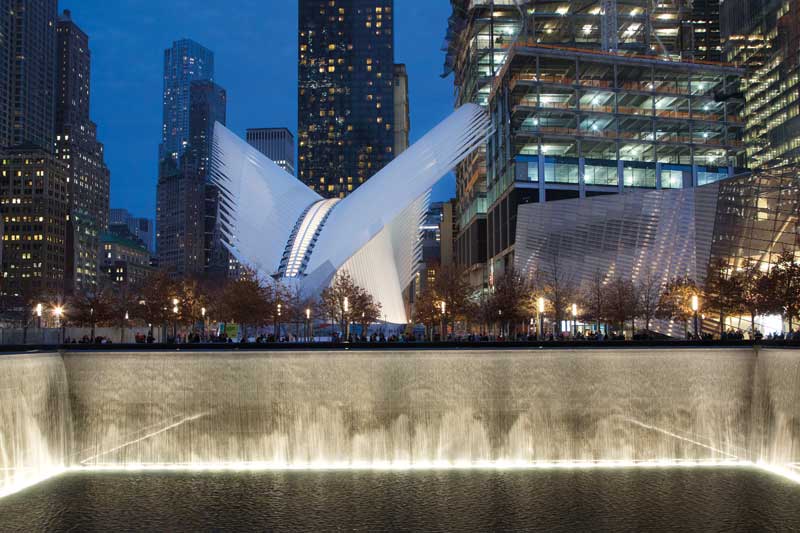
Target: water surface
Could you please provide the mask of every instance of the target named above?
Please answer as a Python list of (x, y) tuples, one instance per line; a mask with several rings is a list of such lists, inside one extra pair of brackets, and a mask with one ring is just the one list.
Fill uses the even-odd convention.
[(62, 475), (0, 501), (0, 531), (200, 531), (223, 530), (254, 531), (272, 530), (285, 531), (355, 530), (360, 531), (479, 531), (502, 530), (552, 531), (800, 531), (800, 485), (759, 471), (737, 468), (698, 468), (505, 471), (494, 470), (390, 472), (363, 471), (215, 473), (201, 472), (113, 472)]

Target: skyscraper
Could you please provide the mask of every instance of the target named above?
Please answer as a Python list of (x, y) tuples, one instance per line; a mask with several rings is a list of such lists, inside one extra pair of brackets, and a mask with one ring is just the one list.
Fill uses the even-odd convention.
[(3, 0), (0, 4), (0, 75), (0, 114), (0, 145), (5, 147), (26, 144), (31, 144), (52, 152), (54, 133), (54, 104), (56, 65), (56, 39), (55, 28), (57, 13), (57, 0)]
[(157, 252), (160, 267), (177, 275), (202, 272), (210, 265), (214, 227), (216, 220), (216, 190), (205, 182), (214, 122), (225, 123), (226, 94), (224, 89), (213, 83), (214, 58), (212, 52), (194, 41), (185, 39), (176, 42), (165, 51), (163, 117), (163, 135), (160, 149), (159, 178), (157, 190)]
[(404, 151), (409, 145), (410, 121), (409, 104), (408, 77), (405, 64), (394, 64), (394, 77), (393, 81), (394, 89), (394, 144), (393, 153), (395, 157)]
[(4, 224), (2, 267), (3, 284), (0, 292), (9, 299), (7, 305), (24, 313), (33, 298), (60, 295), (64, 288), (65, 226), (68, 215), (67, 190), (67, 167), (53, 155), (56, 63), (56, 0), (2, 0), (0, 4), (0, 210)]
[(189, 129), (183, 155), (175, 168), (169, 158), (162, 161), (162, 174), (159, 180), (157, 206), (157, 247), (160, 267), (171, 271), (176, 274), (196, 273), (204, 271), (213, 261), (212, 254), (217, 251), (224, 256), (216, 262), (227, 263), (225, 250), (215, 249), (216, 199), (216, 190), (206, 182), (206, 176), (214, 123), (226, 121), (226, 94), (224, 89), (209, 81), (196, 81), (190, 85), (189, 112)]
[(295, 175), (294, 154), (294, 137), (290, 131), (286, 128), (249, 128), (246, 132), (246, 141), (282, 168), (292, 175)]
[(789, 164), (800, 165), (800, 119), (798, 115), (798, 93), (795, 81), (800, 75), (800, 5), (796, 2), (767, 2), (756, 0), (725, 0), (721, 8), (721, 22), (726, 58), (744, 66), (747, 72), (743, 80), (742, 89), (746, 103), (743, 118), (745, 122), (745, 138), (749, 167), (756, 169), (764, 169)]
[(191, 83), (198, 80), (214, 81), (214, 53), (191, 39), (183, 39), (174, 42), (171, 48), (166, 49), (164, 53), (164, 72), (162, 141), (160, 149), (160, 159), (170, 159), (177, 165), (189, 142), (189, 118)]
[(90, 53), (88, 36), (73, 22), (69, 11), (64, 11), (56, 25), (57, 45), (57, 62), (55, 124), (55, 152), (57, 157), (62, 160), (67, 168), (69, 206), (70, 214), (67, 225), (67, 243), (65, 292), (92, 290), (97, 284), (100, 247), (99, 236), (108, 227), (109, 207), (110, 173), (104, 161), (104, 147), (97, 139), (96, 126), (90, 119), (89, 113), (90, 93)]
[(343, 197), (373, 175), (394, 157), (394, 97), (393, 79), (394, 59), (393, 36), (393, 0), (299, 0), (298, 128), (298, 160), (299, 178), (319, 194), (329, 197)]

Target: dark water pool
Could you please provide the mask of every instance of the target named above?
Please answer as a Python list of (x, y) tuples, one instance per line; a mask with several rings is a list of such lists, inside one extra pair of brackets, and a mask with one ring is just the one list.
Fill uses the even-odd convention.
[(544, 531), (800, 531), (800, 485), (758, 471), (717, 468), (669, 469), (378, 472), (368, 471), (215, 473), (104, 473), (63, 475), (0, 501), (0, 531), (262, 531), (266, 530), (465, 531), (515, 530)]

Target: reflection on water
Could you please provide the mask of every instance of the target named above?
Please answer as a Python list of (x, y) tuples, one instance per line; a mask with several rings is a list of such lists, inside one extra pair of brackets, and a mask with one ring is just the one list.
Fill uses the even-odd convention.
[(68, 474), (46, 482), (23, 493), (0, 500), (0, 530), (103, 531), (298, 530), (367, 530), (371, 531), (432, 530), (479, 531), (518, 529), (542, 531), (787, 531), (800, 529), (800, 509), (797, 485), (755, 470), (699, 467), (691, 469), (646, 469), (511, 471), (344, 472), (178, 473), (118, 473)]

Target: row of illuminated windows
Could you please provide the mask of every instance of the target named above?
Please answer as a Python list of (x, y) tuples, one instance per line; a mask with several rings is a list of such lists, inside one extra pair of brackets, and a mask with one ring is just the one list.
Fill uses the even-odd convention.
[[(543, 167), (545, 183), (579, 184), (579, 164), (575, 161), (546, 156)], [(615, 161), (610, 164), (599, 164), (588, 162), (584, 166), (584, 173), (583, 180), (585, 185), (606, 186), (617, 186), (619, 182), (619, 171)], [(658, 175), (655, 166), (643, 165), (623, 164), (622, 175), (624, 187), (656, 188)], [(662, 188), (682, 188), (686, 184), (691, 184), (692, 169), (688, 166), (674, 166), (680, 168), (660, 168), (660, 183)], [(718, 169), (699, 167), (697, 173), (697, 184), (700, 186), (715, 182), (728, 177), (727, 167)], [(526, 180), (533, 182), (539, 182), (539, 168), (535, 157), (528, 162)]]
[(41, 234), (29, 235), (10, 234), (6, 234), (2, 236), (4, 241), (13, 241), (28, 240), (39, 241), (43, 240), (43, 236)]

